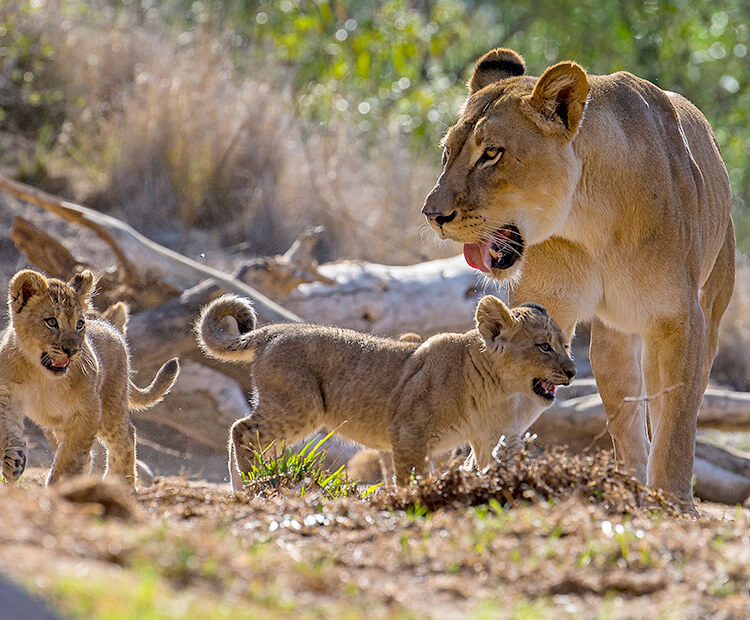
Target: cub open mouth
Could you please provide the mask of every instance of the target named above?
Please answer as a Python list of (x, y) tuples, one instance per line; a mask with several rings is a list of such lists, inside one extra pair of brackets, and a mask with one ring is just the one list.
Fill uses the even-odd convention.
[(524, 241), (517, 226), (513, 224), (509, 224), (498, 229), (487, 238), (477, 243), (465, 244), (463, 249), (465, 259), (470, 266), (485, 273), (490, 273), (495, 269), (505, 270), (511, 267), (523, 253), (524, 247)]
[(555, 396), (556, 386), (553, 382), (538, 378), (533, 380), (532, 385), (533, 392), (547, 400), (554, 400)]
[(63, 361), (55, 361), (51, 355), (47, 353), (43, 353), (41, 357), (41, 362), (43, 366), (52, 372), (58, 374), (62, 374), (66, 372), (68, 368), (70, 361), (68, 357)]

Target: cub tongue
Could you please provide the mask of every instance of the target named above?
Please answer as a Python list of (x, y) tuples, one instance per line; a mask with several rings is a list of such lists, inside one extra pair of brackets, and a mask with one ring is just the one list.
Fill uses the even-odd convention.
[(489, 252), (490, 239), (487, 239), (478, 243), (464, 244), (463, 251), (465, 259), (468, 265), (485, 273), (491, 273), (491, 258)]

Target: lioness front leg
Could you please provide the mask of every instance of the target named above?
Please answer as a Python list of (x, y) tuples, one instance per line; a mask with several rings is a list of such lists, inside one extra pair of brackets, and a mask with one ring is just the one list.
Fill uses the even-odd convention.
[(653, 439), (648, 465), (648, 485), (653, 488), (660, 488), (673, 494), (682, 502), (692, 506), (692, 481), (697, 417), (702, 395), (702, 373), (704, 361), (705, 331), (703, 316), (696, 298), (688, 316), (663, 321), (645, 337), (645, 374)]
[(99, 407), (88, 409), (88, 412), (80, 411), (73, 415), (66, 427), (57, 433), (59, 442), (49, 474), (46, 481), (47, 485), (53, 484), (64, 477), (83, 473), (91, 460), (91, 450), (96, 437), (97, 431), (101, 418), (101, 411)]
[(641, 358), (643, 341), (640, 335), (626, 334), (605, 326), (601, 321), (593, 319), (591, 329), (590, 359), (607, 418), (607, 426), (615, 447), (617, 458), (626, 472), (630, 473), (642, 483), (646, 484), (649, 450), (646, 417), (647, 411), (643, 391), (643, 373)]

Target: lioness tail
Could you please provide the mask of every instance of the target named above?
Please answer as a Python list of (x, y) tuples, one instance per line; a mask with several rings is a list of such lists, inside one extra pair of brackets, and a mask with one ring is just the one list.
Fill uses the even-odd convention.
[[(208, 356), (225, 361), (251, 361), (254, 356), (256, 341), (251, 333), (256, 327), (256, 314), (250, 301), (245, 298), (236, 295), (226, 294), (211, 302), (203, 309), (195, 327), (196, 338), (200, 347)], [(235, 320), (239, 333), (230, 333), (222, 328), (222, 320), (230, 316)]]
[(172, 358), (162, 365), (151, 383), (148, 387), (144, 388), (139, 387), (129, 380), (129, 408), (135, 410), (144, 410), (158, 403), (170, 390), (174, 384), (179, 373), (179, 363), (178, 358)]

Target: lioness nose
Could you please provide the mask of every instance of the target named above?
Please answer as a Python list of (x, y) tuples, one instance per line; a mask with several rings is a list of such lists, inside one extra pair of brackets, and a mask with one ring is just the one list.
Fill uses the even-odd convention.
[(427, 216), (432, 219), (439, 227), (454, 220), (458, 212), (454, 209), (449, 214), (445, 215), (437, 214), (433, 216)]
[(453, 207), (454, 201), (446, 199), (445, 192), (442, 186), (438, 183), (425, 199), (421, 212), (428, 220), (440, 226), (453, 220), (457, 214), (457, 210)]
[(77, 348), (73, 347), (73, 348), (62, 346), (64, 347), (61, 347), (63, 352), (69, 357), (71, 357), (77, 352)]

